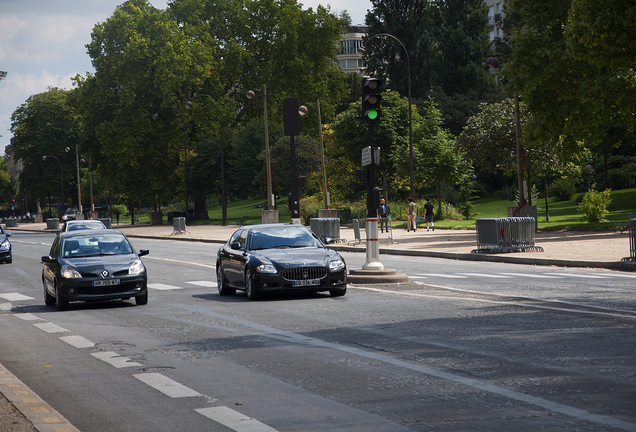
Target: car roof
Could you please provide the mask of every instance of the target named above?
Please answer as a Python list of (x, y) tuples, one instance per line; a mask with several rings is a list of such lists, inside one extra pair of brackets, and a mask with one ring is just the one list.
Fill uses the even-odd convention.
[(255, 230), (271, 228), (282, 227), (295, 227), (304, 229), (308, 229), (306, 227), (300, 224), (296, 223), (270, 223), (266, 224), (261, 224), (251, 225), (243, 228), (250, 231)]
[(79, 230), (67, 232), (62, 232), (59, 234), (60, 238), (82, 237), (93, 235), (115, 234), (119, 234), (125, 236), (121, 231), (114, 229), (87, 229), (85, 230)]

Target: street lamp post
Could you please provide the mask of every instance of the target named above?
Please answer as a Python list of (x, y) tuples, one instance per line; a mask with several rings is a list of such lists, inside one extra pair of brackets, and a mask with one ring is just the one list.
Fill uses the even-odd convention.
[(322, 167), (323, 181), (324, 201), (325, 209), (329, 210), (330, 202), (329, 198), (329, 194), (327, 186), (327, 180), (323, 139), (321, 118), (320, 105), (318, 100), (315, 107), (310, 103), (299, 107), (299, 115), (306, 115), (308, 112), (307, 105), (317, 111), (318, 121), (319, 136), (321, 156), (321, 165)]
[(172, 109), (178, 112), (181, 117), (183, 122), (184, 144), (184, 175), (185, 197), (185, 220), (187, 225), (188, 219), (188, 189), (187, 166), (187, 138), (185, 118), (179, 109), (173, 106), (168, 106), (160, 109), (159, 111), (152, 115), (152, 119), (156, 121), (159, 117), (159, 113), (165, 109)]
[(61, 185), (61, 212), (65, 211), (64, 210), (64, 205), (63, 184), (63, 175), (62, 164), (59, 158), (56, 157), (51, 155), (44, 155), (46, 156), (42, 156), (42, 160), (45, 161), (49, 158), (53, 158), (57, 160), (58, 161), (60, 165)]
[(266, 158), (267, 184), (267, 198), (268, 206), (271, 211), (275, 206), (275, 202), (273, 198), (272, 184), (271, 169), (271, 161), (269, 145), (268, 123), (267, 114), (267, 97), (266, 86), (264, 83), (262, 90), (249, 90), (246, 95), (249, 100), (254, 99), (256, 95), (256, 91), (260, 91), (263, 97), (264, 111), (265, 144)]
[[(222, 120), (221, 113), (219, 110), (220, 143), (221, 173), (221, 190), (222, 212), (222, 226), (226, 226), (227, 212), (226, 192), (225, 187), (224, 159), (223, 133), (222, 126)], [(193, 107), (193, 103), (191, 101), (187, 101), (184, 106), (188, 109), (191, 109)], [(196, 98), (201, 97), (207, 97), (215, 101), (212, 97), (206, 94), (200, 94), (194, 97)]]
[[(79, 164), (79, 156), (77, 143), (75, 147), (76, 155), (77, 178), (78, 200), (78, 205), (80, 218), (83, 218), (83, 211), (81, 193), (81, 182)], [(66, 147), (65, 150), (67, 153), (71, 151), (71, 147)]]
[[(521, 140), (520, 111), (519, 106), (519, 96), (516, 92), (514, 96), (515, 100), (515, 133), (517, 160), (517, 174), (518, 182), (519, 200), (518, 205), (521, 206), (527, 203), (524, 185), (524, 179), (523, 160), (522, 161), (523, 150)], [(485, 60), (485, 65), (498, 70), (499, 65), (496, 57), (491, 57)]]
[[(399, 44), (404, 50), (406, 56), (408, 77), (407, 90), (409, 117), (409, 164), (410, 186), (410, 195), (415, 200), (414, 175), (414, 164), (413, 141), (412, 118), (411, 88), (411, 75), (410, 60), (408, 52), (406, 48), (398, 38), (388, 33), (379, 33), (366, 40), (369, 41), (380, 36), (386, 36), (391, 38), (398, 42)], [(364, 54), (365, 52), (364, 46), (358, 49), (358, 51)]]

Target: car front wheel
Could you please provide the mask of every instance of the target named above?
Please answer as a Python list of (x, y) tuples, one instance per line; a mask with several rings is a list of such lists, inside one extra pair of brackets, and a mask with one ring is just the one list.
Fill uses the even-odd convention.
[(146, 288), (146, 292), (143, 295), (135, 297), (135, 301), (136, 305), (146, 305), (148, 302), (148, 292)]
[(46, 287), (46, 282), (43, 281), (44, 302), (46, 306), (52, 306), (56, 304), (56, 298), (50, 295), (47, 290)]
[(245, 291), (248, 299), (251, 300), (256, 300), (258, 297), (258, 292), (254, 289), (254, 285), (250, 269), (248, 268), (245, 273)]
[(56, 300), (57, 310), (60, 311), (65, 311), (69, 309), (69, 302), (65, 300), (62, 299), (59, 292), (59, 289), (56, 284), (55, 288), (56, 296)]

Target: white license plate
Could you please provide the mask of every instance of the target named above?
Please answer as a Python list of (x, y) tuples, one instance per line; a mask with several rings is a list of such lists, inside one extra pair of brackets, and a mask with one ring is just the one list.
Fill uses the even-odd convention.
[(108, 279), (106, 280), (99, 280), (93, 281), (92, 285), (96, 287), (99, 286), (104, 286), (119, 285), (121, 280), (117, 279)]
[(316, 286), (320, 285), (320, 280), (318, 279), (309, 279), (305, 280), (294, 280), (292, 284), (292, 286), (296, 287), (309, 286)]

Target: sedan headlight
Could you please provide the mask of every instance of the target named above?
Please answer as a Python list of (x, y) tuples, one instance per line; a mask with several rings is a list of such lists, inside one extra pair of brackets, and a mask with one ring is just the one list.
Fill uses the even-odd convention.
[(341, 270), (345, 268), (345, 264), (343, 260), (339, 258), (333, 260), (331, 260), (329, 264), (330, 271), (336, 271)]
[(68, 265), (63, 265), (61, 269), (61, 274), (63, 278), (70, 279), (75, 278), (79, 278), (83, 277), (81, 275), (77, 270), (72, 267)]
[(277, 271), (275, 267), (271, 264), (262, 264), (255, 268), (260, 273), (277, 273)]
[(10, 243), (9, 241), (5, 239), (0, 245), (0, 249), (9, 249), (10, 247)]
[(129, 275), (136, 275), (140, 274), (144, 272), (145, 268), (141, 260), (137, 259), (136, 259), (129, 268), (129, 272), (128, 270)]

